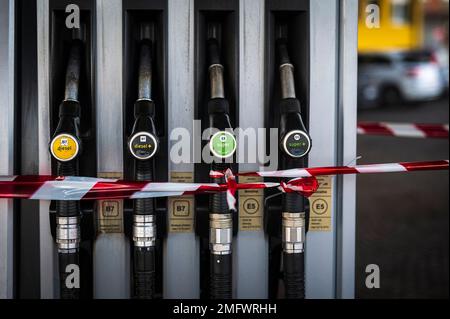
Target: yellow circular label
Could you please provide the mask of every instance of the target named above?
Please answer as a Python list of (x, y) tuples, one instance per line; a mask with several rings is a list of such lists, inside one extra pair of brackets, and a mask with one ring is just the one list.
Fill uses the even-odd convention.
[(50, 150), (54, 158), (60, 161), (69, 161), (76, 157), (79, 151), (79, 145), (77, 139), (71, 135), (67, 134), (61, 134), (54, 137), (52, 141), (50, 146)]

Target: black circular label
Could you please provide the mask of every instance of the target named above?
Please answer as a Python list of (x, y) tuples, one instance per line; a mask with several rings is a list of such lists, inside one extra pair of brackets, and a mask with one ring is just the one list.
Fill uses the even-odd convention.
[(140, 160), (144, 160), (149, 159), (156, 153), (157, 147), (157, 141), (155, 137), (151, 134), (146, 132), (139, 132), (135, 134), (130, 138), (129, 147), (130, 151), (135, 158)]
[(309, 151), (311, 146), (311, 142), (309, 137), (306, 133), (302, 131), (297, 130), (287, 133), (283, 140), (282, 147), (287, 154), (292, 157), (299, 158), (305, 156)]

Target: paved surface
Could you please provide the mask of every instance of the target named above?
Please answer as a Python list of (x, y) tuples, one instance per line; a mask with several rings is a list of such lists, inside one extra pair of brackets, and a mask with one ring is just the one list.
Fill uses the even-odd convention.
[[(449, 177), (448, 172), (416, 172), (409, 174), (395, 174), (358, 176), (357, 187), (356, 293), (357, 298), (449, 298)], [(390, 162), (449, 159), (449, 141), (444, 139), (414, 139), (390, 137), (358, 136), (358, 155), (364, 156), (358, 164)], [(362, 121), (382, 121), (436, 123), (449, 123), (449, 100), (445, 99), (440, 101), (418, 105), (412, 105), (359, 111), (358, 119)], [(367, 289), (365, 285), (365, 269), (367, 264), (376, 264), (380, 267), (381, 277), (380, 289)]]

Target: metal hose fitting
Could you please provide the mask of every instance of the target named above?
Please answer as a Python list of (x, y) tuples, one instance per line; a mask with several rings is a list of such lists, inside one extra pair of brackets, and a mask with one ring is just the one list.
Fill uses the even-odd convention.
[(72, 253), (76, 251), (79, 247), (80, 239), (80, 221), (78, 216), (74, 216), (66, 217), (56, 216), (56, 241), (58, 249), (58, 252), (65, 253)]
[(209, 74), (211, 86), (211, 90), (210, 94), (211, 98), (225, 98), (224, 87), (223, 70), (223, 66), (220, 64), (213, 64), (209, 66)]
[(282, 235), (283, 251), (286, 253), (291, 254), (304, 253), (305, 233), (305, 212), (297, 213), (290, 213), (284, 212), (282, 216)]
[(290, 63), (285, 63), (281, 65), (280, 64), (279, 71), (280, 69), (281, 91), (281, 98), (284, 99), (292, 98), (296, 98), (295, 88), (294, 75), (294, 66)]
[(232, 214), (210, 214), (210, 250), (212, 254), (219, 255), (224, 255), (231, 254), (232, 234)]
[(155, 246), (156, 242), (156, 230), (155, 215), (133, 215), (133, 240), (136, 247), (151, 247)]

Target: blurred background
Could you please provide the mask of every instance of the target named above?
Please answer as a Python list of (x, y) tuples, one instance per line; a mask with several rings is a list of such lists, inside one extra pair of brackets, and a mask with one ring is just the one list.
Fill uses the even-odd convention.
[[(449, 204), (448, 193), (449, 179), (448, 172), (420, 172), (408, 174), (362, 175), (357, 177), (356, 298), (449, 298)], [(358, 82), (358, 121), (372, 122), (419, 123), (448, 124), (449, 118), (448, 85), (449, 81), (448, 25), (449, 21), (449, 2), (442, 0), (360, 0)], [(449, 159), (449, 139), (416, 138), (359, 135), (357, 153), (362, 157), (357, 164)], [(365, 269), (368, 264), (376, 264), (380, 267), (381, 283), (379, 289), (368, 289), (365, 284), (366, 275)], [(374, 4), (379, 8), (379, 27), (367, 21), (367, 6)]]

